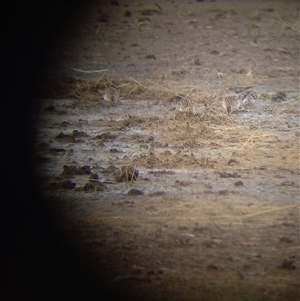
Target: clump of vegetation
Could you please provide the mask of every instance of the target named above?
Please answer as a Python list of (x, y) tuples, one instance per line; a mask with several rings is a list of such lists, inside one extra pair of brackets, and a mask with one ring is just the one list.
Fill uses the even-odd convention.
[(130, 166), (122, 166), (119, 170), (115, 175), (115, 181), (120, 182), (130, 182), (134, 181), (138, 178), (139, 172), (134, 166), (128, 165)]

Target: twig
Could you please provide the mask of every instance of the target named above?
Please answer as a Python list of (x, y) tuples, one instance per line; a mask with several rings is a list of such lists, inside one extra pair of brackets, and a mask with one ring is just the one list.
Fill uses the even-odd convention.
[(87, 73), (98, 73), (107, 72), (111, 71), (109, 69), (93, 70), (84, 70), (75, 68), (71, 68), (71, 70), (78, 72)]
[(97, 35), (100, 28), (100, 23), (98, 23), (98, 27), (96, 31), (95, 35)]
[(165, 87), (163, 87), (163, 86), (156, 83), (152, 81), (149, 81), (150, 83), (162, 89), (166, 90), (166, 91), (171, 93), (169, 89)]
[(155, 6), (157, 6), (160, 11), (163, 11), (162, 7), (158, 4), (156, 3), (155, 2)]
[(283, 24), (287, 26), (298, 33), (300, 33), (300, 31), (295, 28), (290, 24), (282, 20), (278, 14), (277, 12), (276, 14), (281, 22)]
[(223, 232), (223, 230), (217, 223), (213, 221), (213, 223), (219, 230)]
[(128, 78), (130, 79), (145, 89), (148, 90), (148, 88), (136, 80), (131, 77)]
[(128, 157), (130, 158), (134, 153), (133, 151)]
[(244, 148), (248, 143), (248, 142), (252, 140), (252, 142), (254, 138), (259, 138), (264, 137), (273, 136), (277, 137), (277, 134), (267, 134), (259, 135), (255, 135), (255, 133), (253, 133), (247, 140), (247, 141), (243, 143), (244, 144), (240, 147), (239, 151), (243, 149), (244, 149)]
[(194, 91), (194, 88), (193, 88), (184, 96), (187, 97)]
[(121, 84), (116, 87), (118, 88), (122, 88), (120, 87), (128, 86), (130, 84), (128, 83), (123, 83), (125, 84)]
[(300, 101), (300, 96), (297, 96), (287, 101), (281, 103), (283, 103), (284, 104), (296, 102)]
[(286, 206), (278, 208), (267, 210), (256, 213), (251, 214), (241, 217), (244, 218), (251, 217), (253, 216), (262, 214), (271, 212), (279, 210), (281, 210), (294, 207), (299, 206), (297, 205), (288, 205), (290, 206)]

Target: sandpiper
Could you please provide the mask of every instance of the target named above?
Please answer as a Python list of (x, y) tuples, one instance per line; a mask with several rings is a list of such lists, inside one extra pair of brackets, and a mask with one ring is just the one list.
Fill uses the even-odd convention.
[(223, 97), (222, 104), (223, 108), (224, 107), (228, 114), (239, 109), (241, 107), (241, 103), (238, 96), (234, 95), (231, 95)]
[(176, 110), (177, 111), (184, 112), (188, 112), (195, 113), (195, 104), (191, 99), (187, 98), (183, 98), (177, 103)]
[(102, 97), (100, 97), (106, 101), (114, 103), (118, 101), (119, 96), (119, 92), (118, 91), (115, 87), (110, 86), (108, 87), (107, 87), (103, 90), (99, 92), (102, 93)]
[(251, 91), (246, 91), (240, 94), (240, 96), (239, 96), (244, 106), (252, 106), (255, 102), (257, 99), (257, 95), (254, 91), (250, 90)]

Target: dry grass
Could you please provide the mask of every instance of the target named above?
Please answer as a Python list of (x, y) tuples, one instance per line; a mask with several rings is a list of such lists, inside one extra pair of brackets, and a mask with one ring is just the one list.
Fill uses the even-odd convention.
[[(254, 130), (244, 125), (238, 125), (233, 122), (224, 114), (219, 115), (225, 117), (221, 125), (217, 125), (213, 122), (214, 118), (213, 114), (209, 115), (209, 109), (208, 114), (202, 119), (197, 115), (189, 116), (188, 123), (185, 116), (176, 116), (155, 121), (151, 123), (151, 128), (160, 133), (160, 137), (168, 147), (168, 150), (158, 146), (153, 148), (148, 155), (138, 156), (133, 159), (133, 164), (137, 166), (143, 166), (149, 168), (187, 168), (191, 169), (206, 168), (215, 168), (226, 165), (229, 158), (238, 158), (243, 160), (243, 167), (248, 168), (252, 168), (255, 166), (265, 166), (266, 157), (274, 156), (274, 159), (268, 159), (269, 164), (268, 168), (276, 169), (285, 168), (292, 170), (298, 171), (299, 153), (299, 143), (294, 142), (289, 145), (285, 142), (281, 142), (276, 133), (271, 132), (261, 129)], [(272, 145), (272, 152), (270, 155), (270, 145)], [(150, 124), (151, 117), (148, 120), (148, 127)], [(147, 127), (147, 123), (143, 126)]]
[[(74, 98), (79, 100), (84, 105), (87, 101), (91, 104), (99, 105), (100, 95), (99, 91), (109, 86), (114, 86), (119, 90), (121, 99), (144, 100), (158, 100), (164, 103), (172, 102), (175, 98), (188, 97), (203, 109), (195, 113), (170, 112), (167, 116), (149, 114), (129, 117), (121, 121), (112, 123), (112, 129), (121, 130), (128, 126), (137, 127), (143, 130), (152, 130), (159, 134), (157, 138), (157, 144), (152, 147), (148, 155), (134, 156), (130, 159), (133, 166), (139, 167), (143, 166), (149, 168), (216, 168), (224, 165), (231, 157), (244, 158), (243, 166), (253, 167), (258, 162), (263, 162), (269, 156), (270, 144), (272, 144), (273, 152), (279, 156), (287, 158), (281, 162), (282, 166), (296, 170), (295, 162), (300, 159), (297, 150), (299, 143), (288, 146), (281, 142), (277, 134), (259, 127), (254, 130), (249, 125), (237, 124), (231, 117), (226, 114), (219, 102), (219, 94), (208, 89), (202, 89), (198, 87), (184, 82), (180, 85), (173, 85), (171, 81), (166, 81), (162, 84), (151, 80), (139, 81), (131, 77), (127, 78), (110, 78), (103, 74), (97, 81), (86, 81), (66, 79), (57, 80), (56, 85), (50, 89), (55, 89), (57, 96)], [(294, 114), (299, 113), (299, 97), (289, 100), (288, 106), (286, 102), (271, 109), (275, 120), (278, 114)], [(222, 87), (249, 85), (254, 84), (251, 76), (230, 77), (223, 81)], [(275, 159), (271, 163), (278, 167)], [(168, 146), (167, 151), (164, 145)]]
[(151, 91), (143, 84), (137, 80), (131, 77), (123, 79), (108, 77), (105, 74), (95, 81), (87, 81), (70, 78), (52, 78), (48, 80), (44, 88), (44, 97), (67, 98), (74, 98), (86, 102), (86, 101), (93, 102), (98, 101), (101, 95), (100, 91), (110, 86), (116, 87), (120, 93), (120, 97), (127, 99), (146, 98), (165, 97), (166, 95), (171, 96), (172, 93), (168, 90), (161, 87), (152, 87)]

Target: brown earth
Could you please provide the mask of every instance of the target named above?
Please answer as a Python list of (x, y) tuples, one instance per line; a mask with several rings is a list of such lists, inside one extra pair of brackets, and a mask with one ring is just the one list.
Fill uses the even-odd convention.
[[(168, 1), (109, 1), (89, 6), (77, 23), (69, 25), (68, 36), (53, 53), (56, 58), (45, 86), (39, 119), (36, 145), (39, 173), (43, 179), (44, 192), (52, 201), (68, 239), (74, 241), (84, 256), (86, 264), (94, 269), (111, 295), (133, 300), (299, 300), (300, 239), (299, 231), (299, 3), (295, 1)], [(255, 105), (228, 115), (222, 106), (219, 96), (221, 89), (229, 86), (252, 86), (258, 97)], [(116, 103), (105, 102), (101, 97), (101, 91), (110, 85), (116, 87), (120, 95)], [(179, 112), (176, 108), (177, 101), (186, 97), (195, 102), (195, 112)]]

